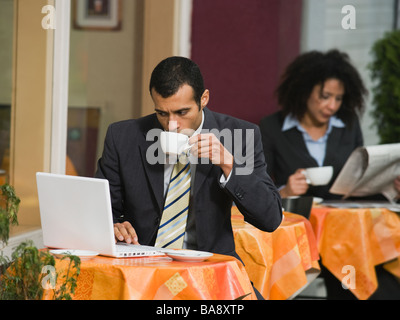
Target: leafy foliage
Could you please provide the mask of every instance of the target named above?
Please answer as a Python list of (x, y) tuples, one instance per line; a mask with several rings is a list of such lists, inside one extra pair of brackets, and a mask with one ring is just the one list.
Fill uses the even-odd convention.
[[(53, 299), (58, 300), (72, 300), (71, 294), (74, 294), (77, 286), (77, 279), (80, 273), (80, 265), (81, 261), (78, 256), (70, 255), (66, 255), (60, 260), (69, 259), (69, 263), (65, 274), (62, 275), (61, 284), (59, 288), (54, 290)], [(58, 274), (57, 278), (60, 276)]]
[(391, 143), (396, 143), (400, 142), (400, 30), (390, 32), (386, 33), (384, 37), (376, 42), (372, 49), (373, 61), (369, 66), (372, 78), (376, 83), (373, 89), (374, 97), (373, 103), (376, 107), (371, 113), (375, 120), (375, 125), (377, 126), (380, 139), (382, 144)]
[(66, 272), (62, 272), (61, 276), (55, 272), (48, 274), (48, 271), (55, 270), (55, 258), (47, 251), (38, 250), (31, 240), (20, 244), (12, 254), (12, 262), (6, 257), (0, 255), (0, 264), (7, 267), (4, 273), (0, 278), (0, 300), (38, 300), (43, 298), (44, 289), (49, 289), (53, 290), (53, 299), (58, 300), (70, 300), (75, 292), (77, 284), (77, 277), (80, 272), (80, 258), (76, 256), (67, 255), (60, 260), (69, 259), (69, 261)]
[[(77, 284), (77, 278), (80, 273), (80, 258), (72, 255), (65, 255), (61, 260), (69, 260), (66, 271), (61, 270), (59, 275), (55, 269), (56, 259), (46, 250), (38, 250), (31, 240), (20, 244), (13, 252), (10, 259), (3, 255), (3, 251), (0, 252), (0, 300), (33, 300), (42, 299), (46, 288), (52, 290), (52, 298), (56, 300), (69, 300), (75, 292)], [(14, 225), (18, 224), (17, 214), (19, 209), (20, 200), (13, 187), (6, 183), (0, 187), (0, 244), (7, 245), (9, 236), (10, 225)], [(50, 285), (48, 285), (48, 280), (50, 280)]]
[(0, 187), (0, 243), (7, 245), (9, 237), (10, 225), (17, 225), (18, 223), (17, 214), (19, 209), (20, 199), (16, 194), (14, 188), (7, 183)]

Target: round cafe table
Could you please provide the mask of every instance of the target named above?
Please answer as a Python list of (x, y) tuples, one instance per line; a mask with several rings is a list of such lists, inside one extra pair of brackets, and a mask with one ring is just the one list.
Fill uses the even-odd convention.
[(232, 207), (232, 223), (236, 248), (236, 251), (243, 261), (250, 279), (265, 299), (274, 300), (292, 299), (299, 293), (312, 281), (317, 277), (320, 272), (319, 262), (318, 264), (319, 257), (316, 240), (310, 222), (302, 216), (284, 211), (284, 219), (278, 229), (271, 233), (264, 232), (245, 222), (243, 217), (236, 207)]
[(310, 219), (317, 239), (319, 251), (324, 265), (338, 280), (348, 284), (349, 290), (360, 300), (368, 299), (376, 290), (378, 285), (375, 267), (380, 264), (388, 271), (400, 279), (400, 219), (399, 215), (385, 208), (360, 208), (354, 209), (323, 207), (314, 207), (311, 211)]
[[(257, 299), (242, 263), (233, 257), (215, 254), (203, 262), (186, 262), (176, 261), (168, 256), (132, 258), (114, 258), (99, 256), (89, 259), (81, 258), (81, 271), (77, 281), (77, 289), (72, 299), (77, 300), (174, 300), (232, 300), (244, 297), (245, 300)], [(69, 261), (56, 259), (56, 271), (62, 275), (65, 271)], [(52, 290), (46, 290), (45, 299), (52, 299)]]

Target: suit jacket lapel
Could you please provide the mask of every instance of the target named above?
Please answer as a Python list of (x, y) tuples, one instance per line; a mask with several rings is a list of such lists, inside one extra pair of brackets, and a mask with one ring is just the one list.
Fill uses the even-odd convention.
[(332, 130), (328, 137), (326, 149), (326, 155), (324, 160), (324, 164), (327, 163), (335, 163), (334, 159), (338, 149), (339, 142), (342, 141), (341, 136), (344, 132), (341, 128), (333, 127), (332, 126)]
[(305, 162), (311, 164), (308, 166), (313, 167), (318, 166), (318, 164), (315, 159), (311, 156), (304, 141), (304, 139), (301, 132), (295, 128), (293, 128), (289, 130), (282, 133), (287, 137), (287, 141), (289, 141), (289, 143), (293, 145), (292, 151), (293, 150), (298, 150), (299, 154), (300, 155), (304, 155), (304, 160)]
[[(200, 189), (206, 178), (214, 165), (213, 165), (210, 160), (207, 164), (203, 164), (201, 163), (202, 159), (198, 159), (198, 163), (196, 166), (195, 181), (194, 190), (193, 194), (195, 195)], [(203, 125), (202, 132), (209, 132), (209, 130), (214, 129), (218, 129), (217, 124), (213, 115), (208, 109), (209, 108), (204, 108), (204, 115), (205, 117)]]
[[(314, 158), (310, 155), (306, 146), (301, 132), (294, 128), (283, 133), (294, 147), (294, 150), (302, 150), (298, 153), (305, 155), (305, 161), (310, 164), (310, 167), (318, 166), (318, 164)], [(331, 132), (329, 135), (326, 148), (326, 153), (324, 161), (324, 164), (329, 163), (333, 163), (334, 158), (340, 141), (342, 141), (341, 136), (344, 131), (339, 128), (333, 127)]]
[[(145, 170), (148, 180), (151, 186), (159, 209), (158, 213), (162, 215), (162, 211), (164, 203), (164, 164), (158, 161), (154, 164), (149, 162), (146, 156), (148, 150), (150, 146), (154, 145), (156, 150), (162, 151), (159, 142), (159, 137), (156, 142), (154, 141), (146, 141), (146, 136), (149, 130), (156, 128), (161, 130), (163, 129), (155, 117), (155, 123), (154, 127), (143, 130), (144, 137), (143, 141), (139, 146), (140, 151), (144, 170)], [(159, 154), (155, 154), (156, 158)]]

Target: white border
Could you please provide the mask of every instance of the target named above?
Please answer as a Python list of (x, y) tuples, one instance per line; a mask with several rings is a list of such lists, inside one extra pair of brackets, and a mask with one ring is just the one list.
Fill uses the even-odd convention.
[(176, 36), (174, 38), (176, 42), (174, 45), (175, 50), (177, 55), (189, 58), (191, 58), (191, 36), (192, 14), (193, 0), (175, 0), (175, 20), (174, 24), (175, 32), (174, 32)]
[(54, 34), (54, 46), (53, 69), (53, 97), (52, 101), (51, 152), (50, 172), (61, 174), (65, 174), (66, 160), (67, 130), (68, 108), (68, 91), (69, 69), (69, 56), (70, 34), (71, 0), (55, 0), (56, 16), (56, 28)]

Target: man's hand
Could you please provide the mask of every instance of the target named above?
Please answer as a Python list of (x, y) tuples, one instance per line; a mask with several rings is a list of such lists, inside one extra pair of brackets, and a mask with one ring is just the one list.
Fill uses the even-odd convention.
[(194, 156), (200, 158), (207, 158), (215, 165), (219, 166), (222, 170), (226, 178), (227, 178), (232, 170), (233, 166), (233, 156), (223, 145), (217, 137), (213, 134), (209, 133), (210, 134), (199, 134), (194, 136), (190, 138), (189, 142), (192, 146), (190, 152)]
[(128, 221), (126, 221), (122, 223), (116, 223), (114, 224), (114, 228), (115, 242), (120, 241), (125, 242), (129, 244), (139, 244), (137, 235), (135, 230), (132, 226)]

